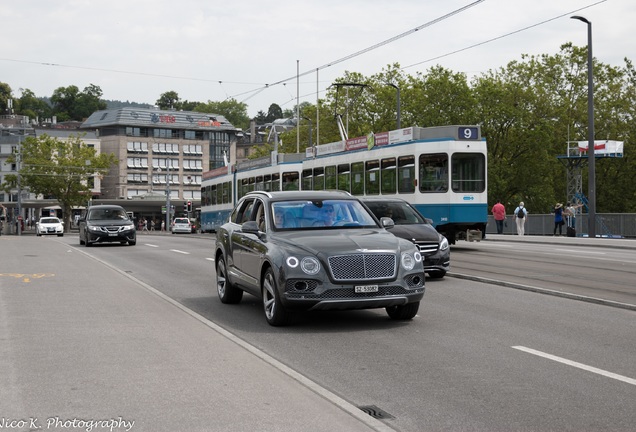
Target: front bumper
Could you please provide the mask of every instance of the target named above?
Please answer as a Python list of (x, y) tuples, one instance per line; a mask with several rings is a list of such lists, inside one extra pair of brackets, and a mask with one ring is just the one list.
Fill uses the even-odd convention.
[(136, 241), (136, 232), (129, 230), (127, 231), (112, 232), (92, 231), (87, 231), (86, 238), (87, 243), (93, 243), (134, 242)]
[[(382, 308), (421, 301), (425, 292), (425, 273), (412, 273), (405, 276), (403, 280), (397, 280), (386, 283), (374, 284), (372, 280), (358, 283), (337, 284), (311, 279), (290, 279), (285, 282), (281, 296), (282, 301), (285, 306), (290, 308), (312, 310), (340, 310)], [(378, 285), (378, 292), (355, 293), (355, 285)]]

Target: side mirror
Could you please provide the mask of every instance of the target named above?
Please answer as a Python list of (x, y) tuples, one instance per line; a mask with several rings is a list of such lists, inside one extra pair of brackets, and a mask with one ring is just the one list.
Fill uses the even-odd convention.
[(382, 225), (385, 229), (389, 229), (394, 227), (395, 225), (395, 224), (392, 218), (386, 217), (382, 217), (380, 220)]
[(260, 232), (259, 231), (258, 225), (256, 221), (249, 221), (242, 224), (241, 228), (242, 232), (256, 235)]

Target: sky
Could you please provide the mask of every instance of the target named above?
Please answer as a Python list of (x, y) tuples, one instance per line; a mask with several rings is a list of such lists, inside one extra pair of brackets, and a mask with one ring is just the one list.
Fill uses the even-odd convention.
[(569, 17), (578, 14), (592, 22), (593, 54), (600, 62), (619, 67), (624, 65), (624, 59), (636, 60), (636, 47), (632, 29), (636, 22), (636, 0), (279, 0), (272, 2), (249, 0), (220, 1), (216, 0), (114, 0), (104, 1), (80, 0), (25, 0), (4, 2), (0, 7), (3, 41), (0, 56), (0, 82), (8, 83), (17, 98), (23, 89), (29, 89), (39, 96), (51, 96), (56, 88), (74, 85), (81, 90), (91, 84), (100, 86), (104, 99), (154, 104), (163, 92), (176, 91), (181, 100), (208, 102), (232, 98), (247, 105), (250, 118), (275, 103), (285, 109), (293, 109), (297, 101), (315, 104), (317, 96), (323, 97), (327, 88), (347, 71), (370, 76), (380, 72), (391, 64), (398, 63), (409, 76), (438, 65), (471, 78), (522, 59), (522, 55), (558, 54), (561, 44), (570, 42), (577, 46), (587, 46), (587, 24)]

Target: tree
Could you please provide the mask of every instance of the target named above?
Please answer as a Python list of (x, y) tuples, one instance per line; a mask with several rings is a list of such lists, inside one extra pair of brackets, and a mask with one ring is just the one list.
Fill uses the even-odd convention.
[(281, 108), (277, 103), (276, 105), (275, 103), (270, 105), (265, 121), (266, 120), (267, 123), (270, 123), (277, 119), (283, 118), (283, 113)]
[(18, 111), (19, 114), (28, 116), (34, 119), (42, 119), (50, 118), (52, 114), (52, 109), (45, 101), (39, 98), (29, 89), (21, 89), (21, 96), (18, 101), (19, 110)]
[(60, 87), (56, 89), (51, 97), (54, 113), (57, 117), (58, 121), (67, 121), (71, 120), (82, 121), (96, 111), (106, 109), (107, 105), (106, 102), (100, 100), (102, 93), (101, 88), (95, 85), (91, 84), (81, 92), (77, 86)]
[(232, 98), (219, 102), (209, 101), (205, 104), (201, 103), (194, 107), (194, 111), (199, 112), (223, 115), (234, 126), (243, 129), (247, 129), (250, 123), (250, 119), (247, 113), (247, 106), (245, 103), (239, 102)]
[[(66, 232), (70, 226), (70, 219), (73, 208), (86, 205), (91, 196), (91, 179), (98, 175), (104, 175), (116, 161), (116, 157), (112, 154), (97, 154), (95, 149), (86, 145), (80, 136), (73, 136), (66, 140), (62, 140), (45, 135), (38, 137), (27, 137), (21, 144), (21, 159), (20, 174), (22, 187), (28, 187), (32, 193), (56, 199), (63, 211)], [(5, 175), (5, 182), (2, 186), (7, 191), (16, 186), (17, 182), (17, 175)], [(15, 154), (8, 158), (8, 163), (14, 163), (16, 159)]]
[(0, 82), (0, 115), (4, 114), (8, 114), (8, 100), (12, 98), (12, 90), (10, 86), (6, 83)]
[(168, 91), (161, 94), (159, 98), (156, 102), (156, 104), (161, 110), (179, 109), (180, 99), (178, 93), (175, 91)]

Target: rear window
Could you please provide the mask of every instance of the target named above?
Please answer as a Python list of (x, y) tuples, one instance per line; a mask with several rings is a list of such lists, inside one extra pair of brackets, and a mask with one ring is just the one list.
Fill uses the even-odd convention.
[(176, 220), (175, 218), (175, 223), (180, 224), (188, 224), (189, 222), (190, 221), (186, 218), (177, 218)]

